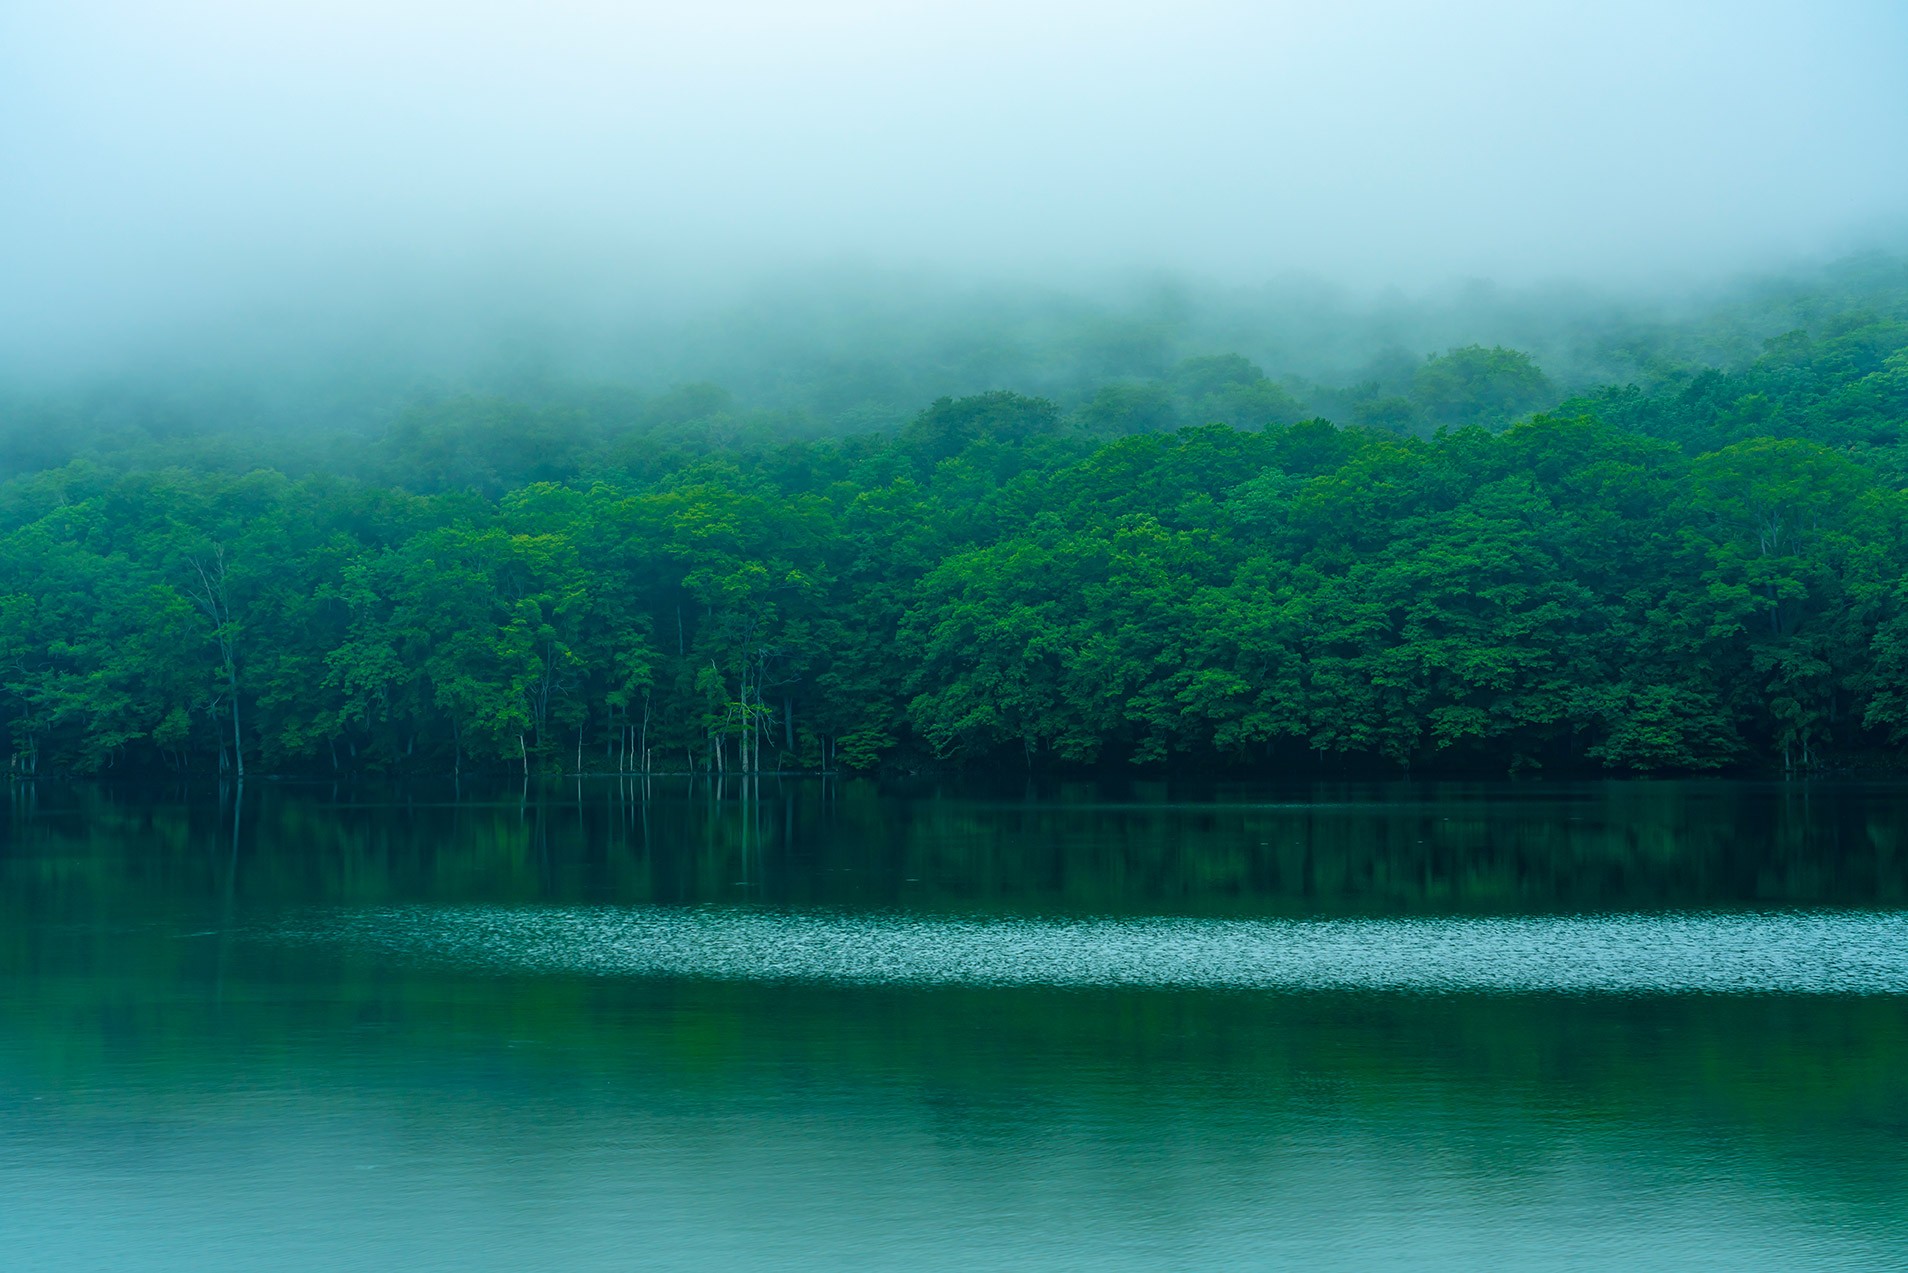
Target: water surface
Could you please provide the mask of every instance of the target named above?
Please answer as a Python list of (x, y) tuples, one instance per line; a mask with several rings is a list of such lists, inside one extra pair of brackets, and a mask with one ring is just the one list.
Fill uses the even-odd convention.
[(248, 787), (236, 814), (229, 794), (41, 787), (12, 792), (0, 862), (0, 1249), (27, 1268), (1160, 1268), (1908, 1268), (1908, 802), (1887, 787), (1650, 783), (1173, 790), (1147, 787), (905, 792), (766, 781), (754, 792), (610, 782), (500, 795)]

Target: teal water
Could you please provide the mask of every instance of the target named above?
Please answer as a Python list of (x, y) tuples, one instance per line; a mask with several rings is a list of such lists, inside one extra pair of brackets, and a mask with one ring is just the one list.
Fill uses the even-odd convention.
[(1152, 787), (907, 792), (765, 779), (754, 791), (607, 782), (497, 795), (260, 787), (231, 795), (42, 787), (10, 792), (0, 853), (0, 1268), (770, 1268), (1907, 1268), (1908, 1256), (1908, 796), (1885, 786), (1643, 783), (1180, 790)]

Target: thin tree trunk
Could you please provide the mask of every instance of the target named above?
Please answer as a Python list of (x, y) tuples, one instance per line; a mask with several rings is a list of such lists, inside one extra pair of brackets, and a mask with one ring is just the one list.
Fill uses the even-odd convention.
[(200, 588), (191, 594), (211, 623), (225, 673), (230, 703), (234, 764), (238, 777), (244, 777), (242, 735), (231, 612), (226, 589), (226, 571), (223, 547), (215, 544), (211, 569), (196, 557), (191, 562), (200, 579)]
[(232, 697), (231, 712), (233, 747), (237, 776), (241, 781), (244, 776), (244, 768), (238, 696), (238, 689), (232, 664), (228, 661), (227, 666), (229, 691)]

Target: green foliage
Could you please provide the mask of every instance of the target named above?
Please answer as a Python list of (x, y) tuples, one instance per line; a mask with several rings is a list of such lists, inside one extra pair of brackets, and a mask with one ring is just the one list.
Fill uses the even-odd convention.
[(1428, 419), (1438, 427), (1472, 424), (1503, 425), (1553, 401), (1554, 390), (1549, 379), (1528, 355), (1517, 350), (1471, 345), (1431, 357), (1414, 375), (1411, 393)]
[(929, 467), (955, 456), (977, 443), (1016, 445), (1058, 432), (1059, 412), (1052, 402), (1005, 391), (996, 391), (962, 399), (940, 398), (900, 432), (901, 445)]
[(0, 487), (0, 729), (16, 772), (203, 771), (244, 756), (265, 772), (996, 766), (1197, 764), (1280, 771), (1327, 762), (1398, 768), (1700, 770), (1751, 764), (1805, 768), (1908, 740), (1907, 324), (1867, 311), (1825, 309), (1812, 325), (1732, 367), (1660, 366), (1647, 386), (1606, 387), (1535, 416), (1558, 392), (1530, 357), (1472, 345), (1383, 373), (1337, 401), (1369, 426), (1330, 424), (1236, 354), (1164, 361), (1145, 330), (1105, 356), (1125, 376), (1072, 408), (1010, 392), (941, 399), (892, 431), (796, 441), (707, 385), (578, 408), (467, 398), (409, 414), (360, 458), (307, 471), (139, 448), (74, 459), (68, 446), (7, 453), (25, 471)]

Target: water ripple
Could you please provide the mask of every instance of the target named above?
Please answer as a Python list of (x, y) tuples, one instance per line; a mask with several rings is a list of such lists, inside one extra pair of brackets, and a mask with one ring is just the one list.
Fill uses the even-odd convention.
[(898, 985), (1072, 986), (1438, 992), (1908, 994), (1908, 912), (1825, 911), (1578, 916), (1224, 920), (1164, 918), (1019, 919), (764, 911), (751, 909), (416, 907), (360, 910), (311, 917), (273, 932), (278, 940), (342, 945), (399, 959), (452, 963), (489, 971)]

